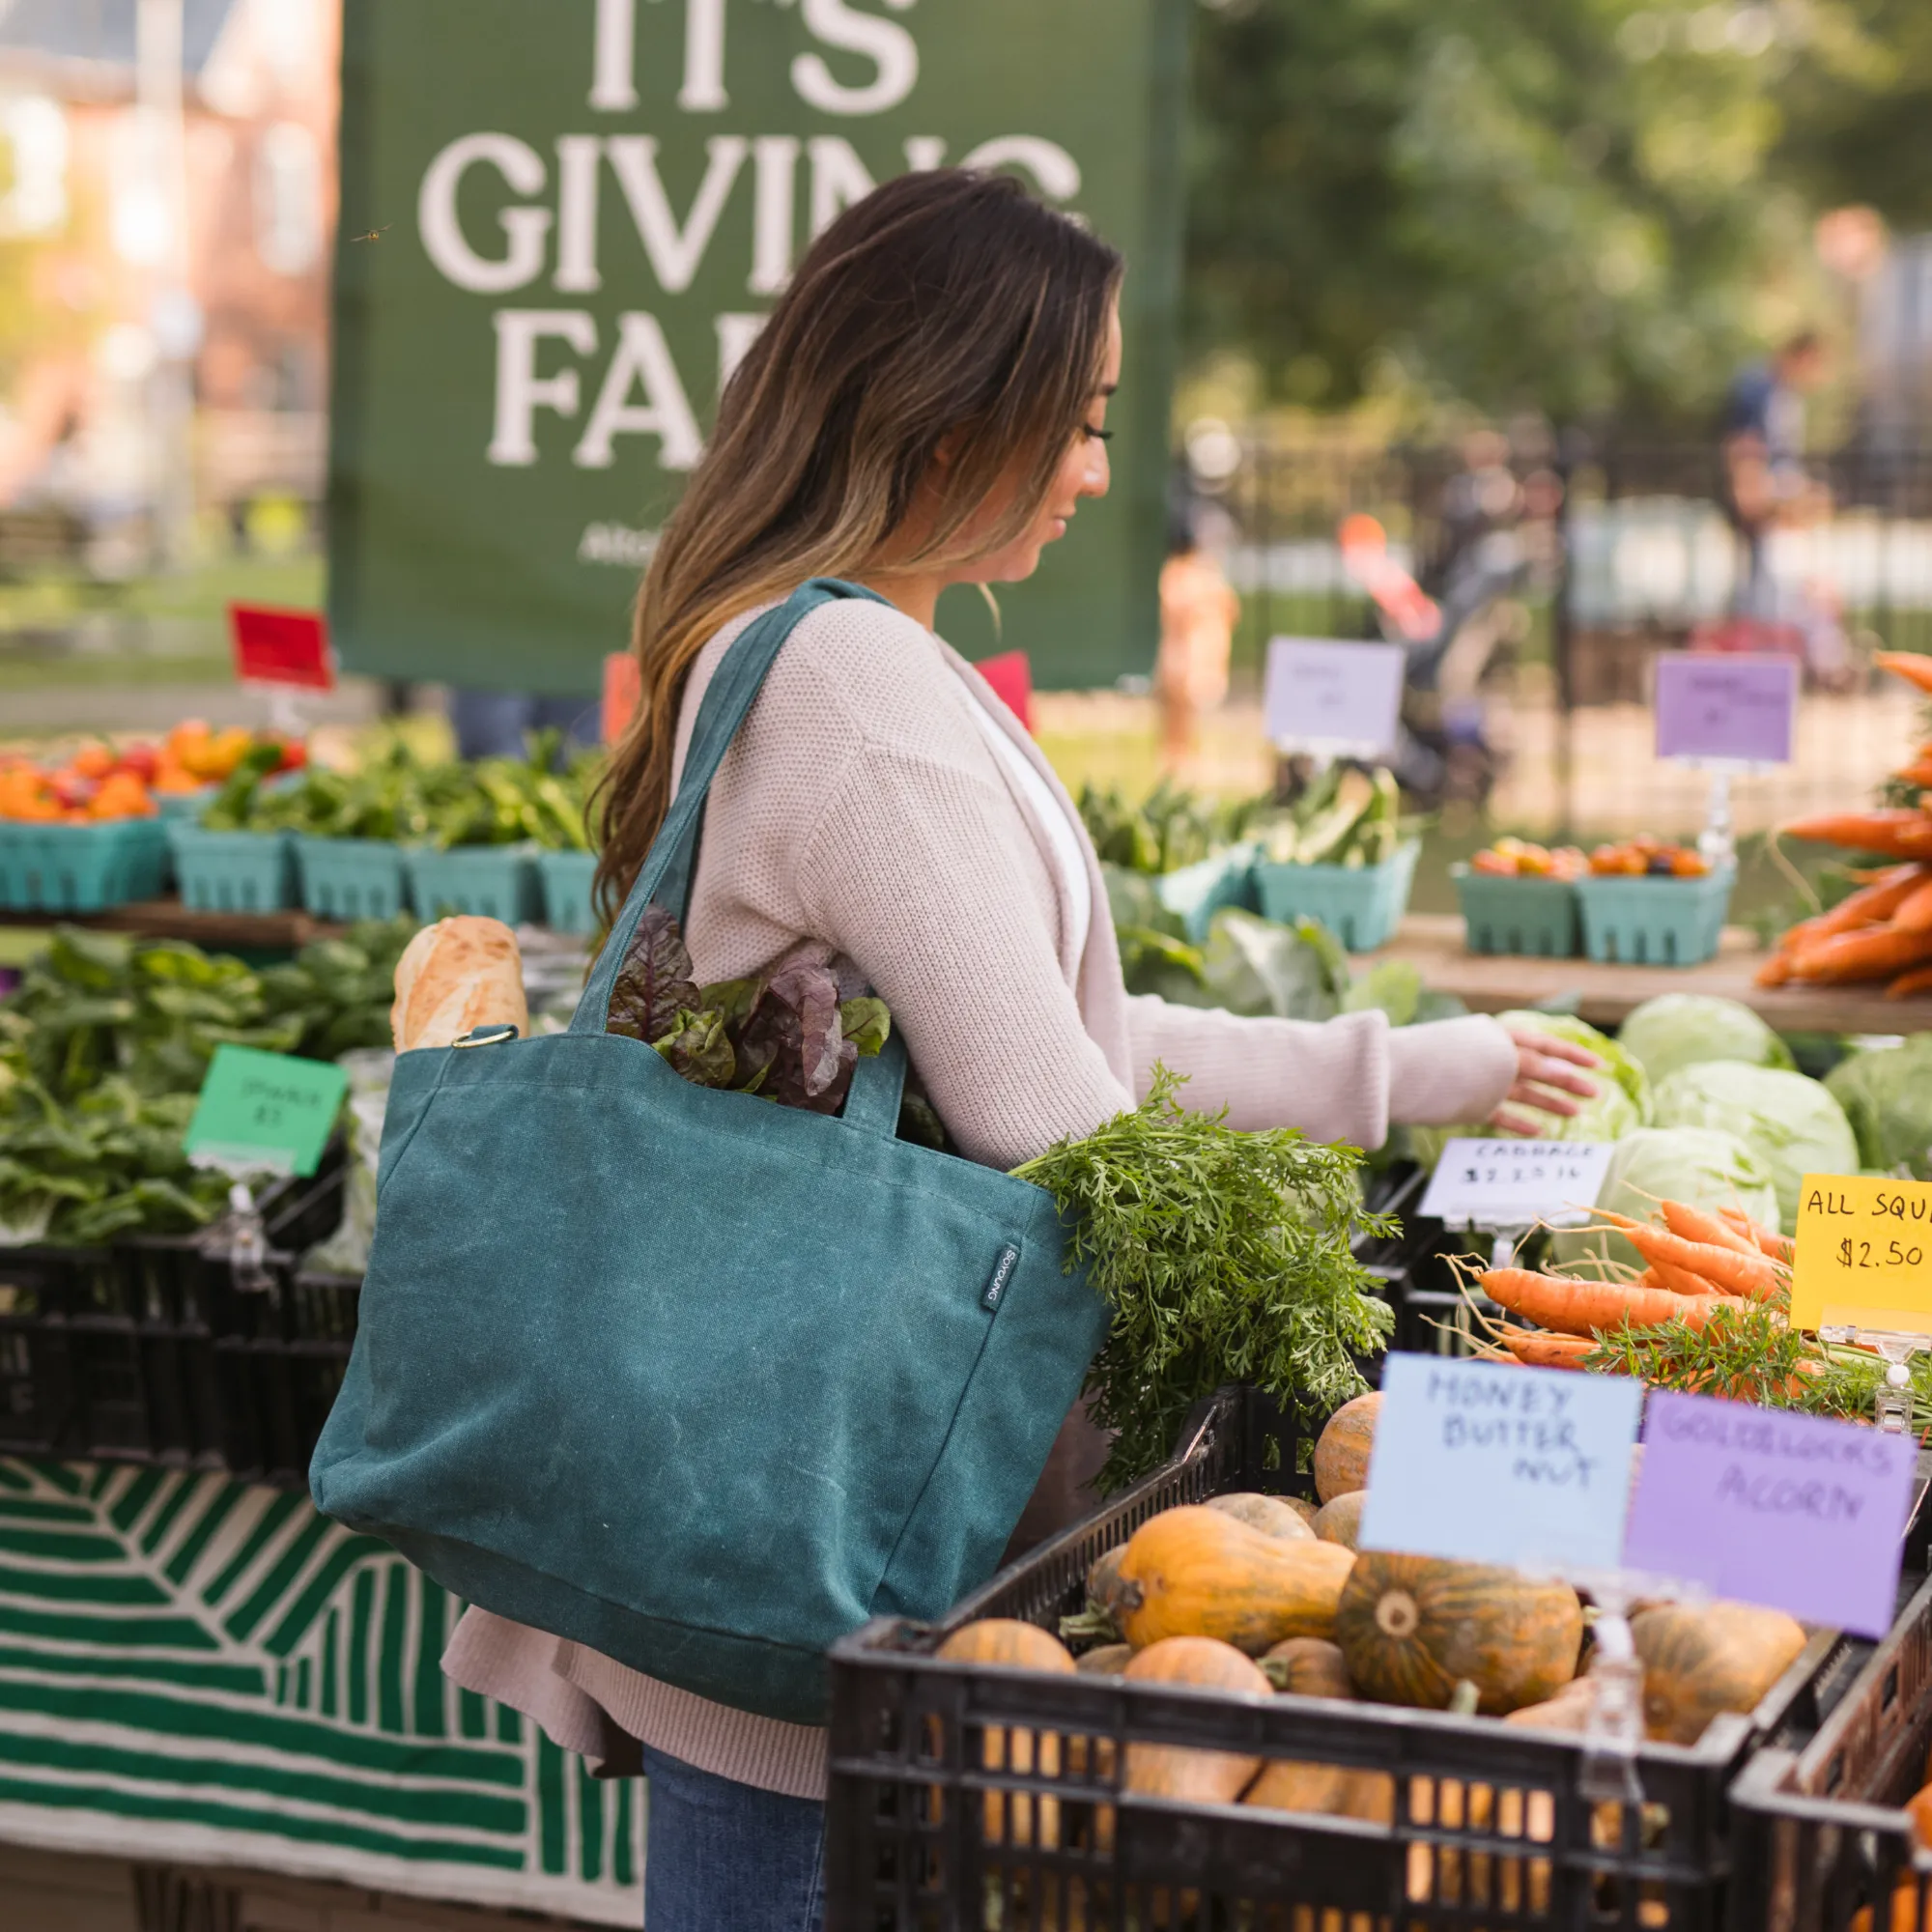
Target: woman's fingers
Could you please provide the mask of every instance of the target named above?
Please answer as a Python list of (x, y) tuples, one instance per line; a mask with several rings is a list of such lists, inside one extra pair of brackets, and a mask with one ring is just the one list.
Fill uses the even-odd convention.
[(1488, 1124), (1504, 1134), (1523, 1138), (1534, 1138), (1539, 1132), (1538, 1123), (1531, 1118), (1517, 1112), (1506, 1105), (1492, 1115)]
[(1520, 1052), (1519, 1072), (1521, 1080), (1539, 1083), (1550, 1089), (1587, 1098), (1593, 1098), (1599, 1091), (1598, 1081), (1537, 1050), (1526, 1047)]

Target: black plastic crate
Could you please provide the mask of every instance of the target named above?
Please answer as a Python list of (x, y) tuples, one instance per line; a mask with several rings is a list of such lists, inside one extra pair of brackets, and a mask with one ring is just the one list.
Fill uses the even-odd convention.
[[(94, 1248), (36, 1246), (0, 1249), (0, 1451), (218, 1468), (254, 1476), (295, 1467), (289, 1456), (266, 1462), (253, 1446), (273, 1435), (255, 1420), (264, 1405), (224, 1359), (240, 1341), (270, 1350), (300, 1339), (292, 1254), (270, 1254), (266, 1291), (242, 1287), (221, 1238), (203, 1236), (138, 1236)], [(308, 1229), (340, 1208), (342, 1151), (336, 1144), (314, 1179), (276, 1182), (258, 1203), (270, 1239), (312, 1239)], [(316, 1372), (302, 1364), (266, 1401), (277, 1417), (305, 1417), (312, 1409)], [(321, 1337), (333, 1350), (336, 1329)]]
[(1876, 1646), (1815, 1733), (1807, 1737), (1783, 1727), (1752, 1757), (1731, 1788), (1731, 1802), (1737, 1824), (1739, 1876), (1732, 1894), (1731, 1932), (1932, 1932), (1932, 1854), (1918, 1849), (1904, 1804), (1927, 1780), (1927, 1752), (1932, 1749), (1932, 1579), (1920, 1586), (1888, 1637)]
[[(1807, 1700), (1845, 1640), (1820, 1633), (1751, 1717), (1720, 1716), (1695, 1747), (1645, 1745), (1637, 1754), (1644, 1805), (1594, 1805), (1579, 1793), (1582, 1740), (1441, 1714), (1283, 1696), (1263, 1702), (1104, 1679), (1056, 1677), (941, 1662), (932, 1654), (948, 1634), (980, 1617), (1015, 1617), (1049, 1628), (1081, 1606), (1089, 1565), (1160, 1509), (1236, 1489), (1311, 1494), (1307, 1463), (1320, 1414), (1281, 1415), (1252, 1391), (1223, 1390), (1191, 1418), (1173, 1463), (1001, 1575), (935, 1626), (878, 1619), (833, 1650), (827, 1923), (832, 1932), (1205, 1932), (1235, 1927), (1284, 1932), (1472, 1932), (1476, 1927), (1716, 1929), (1733, 1861), (1726, 1791), (1751, 1745)], [(1123, 1746), (1139, 1740), (1337, 1766), (1376, 1776), (1385, 1822), (1234, 1806), (1185, 1806), (1121, 1793)], [(1059, 1773), (987, 1769), (986, 1738), (1017, 1723), (1035, 1734), (1033, 1761)], [(1032, 1793), (1031, 1806), (987, 1803), (993, 1794)]]

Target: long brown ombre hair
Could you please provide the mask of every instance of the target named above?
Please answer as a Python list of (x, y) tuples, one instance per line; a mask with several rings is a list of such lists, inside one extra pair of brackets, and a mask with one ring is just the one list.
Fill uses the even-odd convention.
[[(1122, 258), (1074, 220), (1040, 204), (1010, 178), (946, 169), (897, 178), (848, 210), (812, 244), (756, 343), (725, 388), (715, 434), (664, 534), (639, 593), (633, 629), (642, 699), (598, 790), (603, 838), (596, 895), (607, 921), (621, 905), (667, 813), (678, 710), (693, 661), (724, 624), (819, 576), (853, 577), (877, 561), (902, 528), (944, 442), (948, 469), (945, 500), (914, 548), (891, 554), (894, 571), (942, 569), (998, 554), (1030, 526), (1093, 403), (1122, 270)], [(1017, 475), (1009, 505), (991, 522), (976, 513)]]

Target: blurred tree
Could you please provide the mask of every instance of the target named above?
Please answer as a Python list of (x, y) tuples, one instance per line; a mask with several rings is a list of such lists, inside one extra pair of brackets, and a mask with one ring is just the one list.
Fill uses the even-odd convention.
[[(1503, 412), (1530, 407), (1558, 419), (1701, 420), (1748, 348), (1804, 307), (1809, 274), (1808, 216), (1836, 166), (1832, 195), (1876, 198), (1850, 183), (1863, 165), (1853, 104), (1911, 63), (1881, 43), (1879, 14), (1932, 45), (1932, 11), (1923, 0), (1808, 0), (1804, 7), (1567, 0), (1200, 0), (1190, 222), (1188, 342), (1197, 361), (1231, 346), (1253, 358), (1272, 398), (1317, 406), (1342, 406), (1377, 388)], [(1886, 97), (1908, 119), (1909, 90)]]
[(1827, 50), (1835, 57), (1795, 61), (1776, 91), (1787, 121), (1775, 160), (1823, 207), (1858, 203), (1875, 207), (1895, 227), (1912, 231), (1932, 228), (1932, 143), (1925, 132), (1932, 120), (1932, 8), (1922, 0), (1852, 0), (1839, 21), (1857, 32), (1842, 32)]

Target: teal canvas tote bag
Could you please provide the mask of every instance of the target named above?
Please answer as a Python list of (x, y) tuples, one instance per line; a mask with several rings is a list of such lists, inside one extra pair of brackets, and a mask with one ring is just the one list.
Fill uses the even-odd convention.
[(825, 1649), (876, 1613), (933, 1618), (992, 1572), (1105, 1332), (1105, 1304), (1066, 1262), (1065, 1233), (1049, 1195), (1008, 1175), (896, 1138), (904, 1046), (860, 1061), (840, 1118), (687, 1084), (650, 1046), (604, 1028), (631, 932), (652, 901), (684, 918), (708, 787), (778, 653), (797, 622), (829, 600), (871, 593), (819, 580), (746, 628), (706, 691), (677, 797), (565, 1034), (400, 1055), (380, 1152), (378, 1217), (352, 1361), (311, 1464), (312, 1496), (324, 1514), (384, 1538), (453, 1593), (494, 1612), (585, 1644), (662, 1682), (776, 1719), (823, 1722)]

